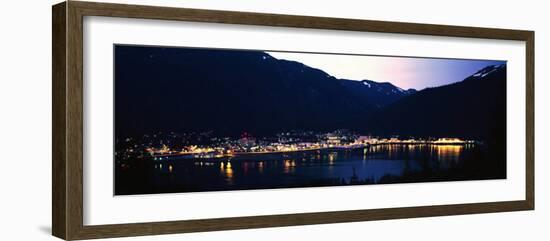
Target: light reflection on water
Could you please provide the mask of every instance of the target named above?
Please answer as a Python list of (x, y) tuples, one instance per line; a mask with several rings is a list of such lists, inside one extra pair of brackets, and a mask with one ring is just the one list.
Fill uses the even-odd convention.
[[(168, 180), (170, 185), (178, 185), (191, 186), (195, 189), (202, 190), (216, 190), (287, 187), (300, 186), (359, 184), (364, 184), (384, 182), (388, 178), (419, 173), (427, 169), (437, 172), (461, 165), (464, 154), (469, 152), (473, 145), (407, 145), (391, 144), (385, 145), (370, 146), (362, 149), (346, 150), (319, 151), (272, 156), (268, 155), (244, 157), (242, 156), (222, 159), (198, 160), (180, 159), (168, 160), (163, 168), (162, 163), (155, 164), (155, 183), (161, 185)], [(169, 174), (174, 178), (168, 179), (162, 178), (163, 173)]]
[(455, 162), (459, 160), (461, 152), (464, 147), (465, 146), (459, 145), (444, 145), (440, 146), (432, 146), (432, 150), (435, 150), (437, 153), (438, 159), (444, 161), (451, 161)]
[(224, 172), (225, 174), (227, 179), (230, 180), (233, 178), (233, 171), (232, 167), (231, 162), (228, 161), (225, 170), (224, 168)]

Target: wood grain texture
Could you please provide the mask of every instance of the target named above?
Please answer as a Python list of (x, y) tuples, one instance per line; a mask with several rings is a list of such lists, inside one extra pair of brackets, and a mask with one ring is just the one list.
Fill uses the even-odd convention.
[[(53, 32), (53, 76), (53, 114), (52, 229), (54, 235), (67, 240), (178, 233), (253, 228), (377, 220), (512, 211), (529, 210), (534, 209), (534, 32), (530, 31), (456, 26), (329, 18), (252, 13), (174, 8), (115, 4), (68, 1), (54, 6), (52, 22)], [(373, 32), (495, 39), (520, 40), (526, 43), (527, 126), (526, 131), (526, 189), (525, 200), (515, 200), (499, 202), (360, 210), (243, 217), (144, 223), (88, 226), (83, 225), (83, 22), (83, 16), (101, 16), (218, 23), (255, 25)]]
[(78, 238), (86, 239), (99, 238), (166, 234), (241, 229), (260, 228), (286, 226), (350, 222), (424, 217), (486, 213), (509, 211), (517, 211), (529, 209), (527, 203), (520, 201), (513, 201), (509, 202), (449, 205), (414, 207), (345, 211), (276, 215), (212, 219), (181, 221), (126, 224), (90, 226), (85, 226)]
[(61, 238), (66, 238), (66, 164), (66, 160), (65, 156), (66, 150), (66, 142), (65, 138), (66, 130), (66, 101), (65, 97), (66, 91), (66, 74), (65, 70), (66, 64), (66, 21), (65, 19), (66, 3), (60, 3), (52, 7), (52, 104), (52, 234)]
[(79, 7), (84, 15), (91, 16), (100, 16), (134, 18), (141, 18), (165, 20), (193, 21), (198, 22), (223, 23), (251, 25), (308, 28), (335, 30), (362, 31), (390, 33), (443, 36), (520, 40), (525, 40), (531, 31), (488, 28), (426, 24), (365, 20), (307, 16), (273, 14), (195, 9), (190, 9), (150, 6), (85, 2), (72, 2), (74, 5)]
[(535, 32), (530, 32), (525, 40), (526, 42), (526, 201), (529, 205), (531, 210), (535, 208), (535, 163), (534, 159), (535, 149), (535, 106), (535, 82), (534, 78), (535, 68)]
[(68, 170), (67, 175), (67, 194), (69, 197), (67, 200), (67, 211), (69, 215), (67, 217), (68, 229), (67, 231), (68, 239), (78, 238), (79, 234), (83, 227), (83, 23), (83, 16), (77, 5), (71, 4), (73, 2), (68, 2), (67, 11), (67, 29), (68, 33), (67, 42), (67, 91), (66, 95), (67, 101), (67, 136), (67, 148), (66, 153), (67, 157), (67, 161), (66, 165)]

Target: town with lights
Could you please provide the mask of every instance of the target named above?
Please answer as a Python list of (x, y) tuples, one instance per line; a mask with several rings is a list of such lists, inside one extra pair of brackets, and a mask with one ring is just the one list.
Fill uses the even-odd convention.
[(337, 130), (332, 132), (322, 133), (310, 131), (294, 131), (279, 133), (272, 137), (265, 137), (257, 138), (246, 132), (242, 133), (238, 138), (222, 137), (223, 138), (213, 136), (213, 132), (208, 132), (177, 134), (173, 132), (167, 133), (160, 132), (152, 135), (143, 135), (140, 139), (130, 138), (116, 140), (117, 150), (115, 154), (118, 160), (126, 160), (136, 158), (152, 158), (156, 161), (160, 161), (175, 157), (182, 159), (209, 159), (253, 155), (276, 154), (294, 153), (321, 150), (338, 150), (355, 149), (379, 145), (470, 145), (479, 144), (478, 141), (455, 138), (420, 138), (378, 137), (362, 135), (346, 130)]

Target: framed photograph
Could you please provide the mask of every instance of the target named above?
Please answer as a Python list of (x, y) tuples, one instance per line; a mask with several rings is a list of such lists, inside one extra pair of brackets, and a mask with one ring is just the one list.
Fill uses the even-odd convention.
[(69, 1), (53, 6), (53, 219), (53, 235), (68, 240), (360, 221), (527, 210), (534, 210), (534, 35), (533, 31), (237, 12)]

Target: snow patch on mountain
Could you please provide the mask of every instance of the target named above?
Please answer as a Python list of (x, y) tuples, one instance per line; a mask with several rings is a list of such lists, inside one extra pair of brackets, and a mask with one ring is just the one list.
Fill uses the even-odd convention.
[(505, 64), (500, 64), (502, 65), (494, 65), (488, 66), (479, 71), (472, 75), (473, 77), (477, 77), (482, 78), (505, 66)]

